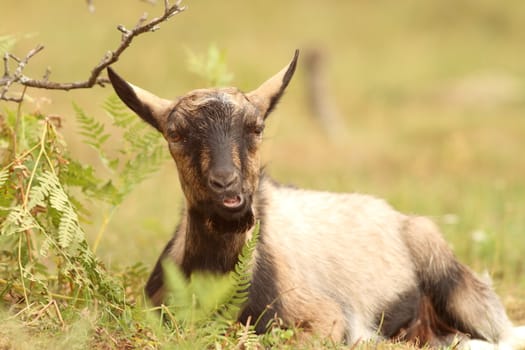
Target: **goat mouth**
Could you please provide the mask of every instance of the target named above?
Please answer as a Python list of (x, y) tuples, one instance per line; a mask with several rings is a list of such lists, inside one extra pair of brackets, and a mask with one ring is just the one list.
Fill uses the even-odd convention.
[(240, 195), (235, 195), (231, 196), (227, 196), (223, 197), (222, 201), (222, 205), (226, 208), (232, 210), (237, 210), (242, 208), (244, 204), (244, 197)]

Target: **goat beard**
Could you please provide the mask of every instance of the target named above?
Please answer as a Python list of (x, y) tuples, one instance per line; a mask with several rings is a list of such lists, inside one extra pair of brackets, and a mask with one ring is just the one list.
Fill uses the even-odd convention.
[(252, 201), (251, 197), (244, 197), (242, 206), (244, 207), (237, 211), (233, 211), (224, 208), (220, 202), (212, 201), (201, 202), (200, 205), (190, 208), (189, 212), (193, 219), (200, 220), (199, 222), (205, 222), (207, 227), (206, 227), (210, 234), (234, 234), (243, 233), (250, 229), (255, 223), (255, 215), (252, 206)]

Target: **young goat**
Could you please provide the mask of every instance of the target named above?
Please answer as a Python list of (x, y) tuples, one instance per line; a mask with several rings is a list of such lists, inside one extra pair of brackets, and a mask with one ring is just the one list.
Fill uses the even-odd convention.
[(278, 315), (287, 325), (297, 325), (312, 333), (353, 344), (358, 341), (381, 338), (412, 341), (422, 344), (439, 345), (449, 343), (458, 333), (476, 339), (465, 342), (473, 348), (492, 348), (494, 344), (510, 349), (525, 345), (525, 327), (513, 328), (498, 298), (489, 286), (458, 261), (434, 224), (426, 218), (400, 214), (380, 199), (358, 194), (338, 194), (297, 189), (279, 185), (261, 171), (259, 151), (265, 120), (276, 105), (294, 74), (298, 57), (297, 51), (290, 64), (255, 90), (246, 94), (235, 88), (219, 88), (195, 90), (173, 101), (163, 99), (128, 83), (109, 68), (108, 73), (116, 93), (134, 112), (164, 135), (178, 170), (180, 183), (186, 199), (186, 207), (180, 225), (162, 253), (146, 287), (147, 295), (156, 306), (164, 301), (162, 259), (172, 259), (188, 277), (197, 269), (222, 274), (233, 270), (242, 247), (251, 236), (255, 221), (260, 219), (260, 238), (253, 257), (254, 265), (248, 301), (240, 317), (241, 322), (258, 319), (257, 332), (263, 332), (271, 319)]

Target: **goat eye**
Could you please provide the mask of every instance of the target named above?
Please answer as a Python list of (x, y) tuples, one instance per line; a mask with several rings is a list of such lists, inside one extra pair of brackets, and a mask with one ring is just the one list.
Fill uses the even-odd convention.
[(262, 134), (264, 130), (264, 125), (254, 125), (250, 127), (250, 132), (258, 136)]
[(182, 141), (183, 139), (182, 135), (178, 132), (173, 130), (168, 132), (168, 137), (170, 141), (170, 142), (177, 143)]

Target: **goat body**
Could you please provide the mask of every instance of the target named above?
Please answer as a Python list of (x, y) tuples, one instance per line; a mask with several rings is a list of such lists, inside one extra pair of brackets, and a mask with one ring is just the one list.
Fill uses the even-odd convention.
[(248, 317), (260, 320), (255, 327), (262, 333), (271, 319), (278, 315), (286, 324), (299, 326), (310, 332), (350, 343), (379, 337), (435, 345), (449, 344), (457, 333), (481, 340), (468, 343), (472, 348), (490, 348), (492, 343), (510, 349), (525, 345), (525, 327), (513, 328), (500, 301), (489, 285), (479, 279), (466, 267), (458, 262), (437, 228), (429, 219), (398, 213), (382, 200), (362, 194), (340, 194), (305, 190), (279, 185), (261, 172), (258, 151), (265, 120), (280, 98), (294, 73), (298, 56), (297, 51), (290, 64), (255, 90), (246, 94), (234, 88), (196, 90), (174, 101), (162, 99), (125, 81), (110, 69), (109, 76), (118, 95), (130, 108), (164, 135), (176, 164), (186, 201), (186, 207), (181, 223), (161, 255), (146, 287), (146, 293), (154, 304), (162, 304), (165, 295), (161, 260), (172, 259), (188, 277), (196, 270), (226, 273), (234, 268), (243, 245), (251, 236), (256, 220), (260, 221), (260, 238), (253, 256), (254, 262), (249, 297), (239, 320), (245, 323)]

